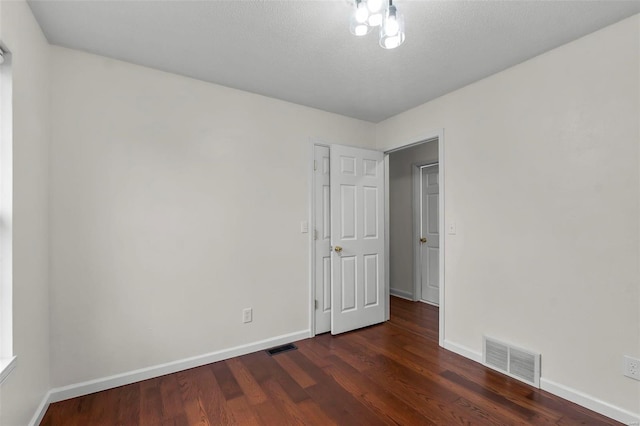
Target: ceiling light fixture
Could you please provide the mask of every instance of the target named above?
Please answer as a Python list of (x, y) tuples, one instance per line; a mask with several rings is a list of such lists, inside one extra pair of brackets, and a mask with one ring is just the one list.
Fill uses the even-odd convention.
[(369, 33), (371, 27), (369, 24), (369, 12), (366, 0), (355, 0), (355, 8), (352, 15), (350, 19), (350, 29), (351, 33), (357, 36), (363, 36)]
[(367, 6), (369, 13), (368, 24), (373, 27), (378, 26), (382, 24), (384, 12), (385, 10), (384, 6), (385, 4), (384, 0), (367, 0)]
[(396, 7), (392, 4), (392, 0), (389, 0), (387, 5), (385, 0), (353, 0), (352, 2), (354, 9), (350, 19), (350, 29), (351, 33), (357, 36), (363, 36), (369, 33), (372, 28), (380, 26), (379, 37), (379, 42), (380, 46), (386, 49), (392, 49), (401, 45), (405, 41), (404, 24), (404, 16), (398, 12)]
[(390, 0), (381, 26), (379, 42), (380, 46), (386, 49), (392, 49), (401, 45), (405, 41), (404, 24), (404, 16), (397, 11), (396, 7), (392, 4), (392, 0)]

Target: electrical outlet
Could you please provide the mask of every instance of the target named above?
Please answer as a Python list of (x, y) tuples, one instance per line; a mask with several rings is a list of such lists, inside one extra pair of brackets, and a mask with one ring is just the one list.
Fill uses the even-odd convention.
[(252, 322), (252, 308), (245, 308), (242, 313), (243, 315), (243, 323), (248, 323)]
[(457, 231), (456, 230), (456, 223), (452, 221), (450, 221), (448, 225), (448, 234), (451, 235), (455, 235)]
[(629, 356), (624, 356), (624, 375), (626, 376), (640, 381), (640, 359), (633, 358)]

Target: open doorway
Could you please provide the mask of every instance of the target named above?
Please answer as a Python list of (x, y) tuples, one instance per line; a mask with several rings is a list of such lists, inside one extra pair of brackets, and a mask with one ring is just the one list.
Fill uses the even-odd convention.
[[(441, 202), (441, 182), (442, 171), (439, 164), (441, 158), (440, 147), (440, 137), (433, 137), (421, 142), (398, 148), (388, 153), (388, 197), (389, 279), (390, 295), (411, 301), (427, 303), (442, 321), (443, 314), (439, 312), (442, 298), (441, 291), (443, 256), (441, 249), (443, 226)], [(440, 342), (443, 340), (443, 324), (439, 324)], [(398, 304), (391, 303), (391, 315)]]
[(312, 226), (311, 245), (311, 278), (312, 312), (311, 323), (313, 334), (328, 332), (337, 334), (380, 323), (388, 320), (388, 288), (386, 284), (385, 194), (385, 158), (381, 151), (334, 144), (327, 146), (314, 144), (310, 225)]
[(439, 163), (429, 163), (422, 165), (417, 165), (413, 170), (413, 186), (414, 190), (413, 207), (414, 221), (413, 225), (414, 233), (418, 235), (417, 249), (414, 245), (414, 283), (414, 300), (419, 300), (435, 306), (439, 306), (439, 236), (440, 232), (439, 225)]
[[(376, 176), (384, 175), (384, 184), (379, 192), (373, 191), (371, 182), (363, 186), (362, 200), (350, 204), (365, 207), (369, 204), (366, 199), (382, 201), (378, 194), (384, 193), (384, 212), (352, 222), (365, 239), (378, 239), (383, 236), (386, 248), (378, 255), (367, 254), (363, 259), (375, 266), (370, 273), (367, 268), (353, 275), (373, 284), (372, 288), (384, 285), (384, 293), (373, 303), (368, 303), (366, 286), (352, 293), (366, 308), (383, 303), (386, 311), (385, 316), (389, 320), (389, 295), (402, 297), (411, 301), (420, 300), (422, 295), (421, 291), (416, 291), (416, 277), (429, 276), (428, 285), (443, 284), (443, 239), (440, 231), (443, 227), (442, 213), (444, 196), (442, 167), (434, 168), (443, 158), (442, 131), (420, 142), (397, 148), (384, 153), (384, 171), (375, 172), (373, 156), (383, 153), (350, 147), (351, 150), (367, 151), (371, 159), (364, 159), (362, 164), (353, 162), (356, 156), (347, 156), (334, 164), (332, 146), (313, 144), (313, 166), (311, 171), (310, 218), (311, 231), (310, 240), (310, 325), (312, 335), (333, 330), (335, 306), (345, 310), (345, 304), (332, 299), (342, 297), (346, 300), (344, 291), (337, 292), (329, 289), (340, 282), (341, 275), (332, 273), (336, 270), (331, 265), (338, 259), (344, 263), (343, 242), (331, 234), (341, 232), (331, 224), (353, 215), (344, 213), (337, 204), (349, 198), (344, 193), (348, 185), (336, 185), (333, 180), (346, 165), (350, 175), (363, 174), (363, 179), (372, 179)], [(427, 202), (420, 211), (432, 211), (432, 215), (425, 216), (425, 224), (433, 223), (427, 236), (417, 235), (423, 230), (418, 226), (414, 228), (414, 175), (417, 171), (425, 182), (425, 186), (432, 192), (425, 192)], [(438, 329), (441, 346), (443, 343), (443, 323), (442, 318), (443, 298), (441, 294), (432, 297), (432, 305), (440, 319)], [(422, 274), (421, 253), (429, 260), (426, 273)], [(332, 190), (341, 189), (340, 198), (331, 197)], [(434, 184), (442, 185), (442, 193), (432, 191)], [(428, 247), (426, 242), (431, 242), (430, 252), (421, 249)], [(382, 272), (385, 279), (367, 279), (368, 276), (382, 278)], [(397, 208), (403, 211), (398, 217)], [(373, 274), (374, 269), (380, 273)]]

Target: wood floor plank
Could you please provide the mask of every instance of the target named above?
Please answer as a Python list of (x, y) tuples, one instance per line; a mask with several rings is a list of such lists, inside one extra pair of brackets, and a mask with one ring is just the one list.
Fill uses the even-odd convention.
[[(292, 353), (292, 355), (301, 351), (305, 351), (305, 355), (309, 360), (313, 361), (315, 368), (322, 368), (331, 364), (326, 360), (326, 356), (330, 355), (330, 351), (325, 347), (318, 343), (318, 339), (320, 339), (322, 335), (320, 335), (313, 339), (307, 339), (303, 341), (297, 343), (299, 350)], [(306, 373), (309, 373), (308, 369)]]
[(160, 424), (162, 426), (190, 426), (190, 424), (187, 418), (185, 413), (184, 412), (179, 414), (174, 417), (168, 418), (163, 418), (163, 419)]
[(242, 390), (247, 399), (250, 404), (255, 405), (265, 402), (268, 398), (260, 386), (239, 358), (234, 358), (226, 361), (228, 366)]
[(211, 364), (211, 368), (221, 389), (227, 400), (233, 399), (243, 395), (243, 391), (225, 361), (222, 361)]
[(254, 410), (261, 424), (266, 426), (273, 425), (281, 425), (286, 424), (289, 420), (288, 416), (278, 408), (270, 398), (268, 400), (258, 405), (254, 406)]
[(271, 399), (278, 408), (281, 411), (287, 415), (288, 421), (285, 423), (296, 424), (305, 424), (305, 419), (303, 414), (299, 409), (297, 405), (290, 397), (277, 380), (273, 379), (269, 379), (264, 383), (265, 389), (269, 394)]
[(461, 397), (455, 403), (460, 410), (463, 418), (468, 420), (468, 422), (472, 424), (491, 425), (527, 425), (527, 422), (516, 419), (508, 419), (501, 416), (495, 416), (493, 412), (477, 405), (470, 401)]
[(339, 424), (329, 417), (322, 408), (315, 402), (311, 400), (306, 400), (298, 403), (298, 408), (302, 414), (305, 422), (305, 424), (325, 425), (327, 426), (335, 425)]
[(311, 396), (313, 401), (318, 404), (332, 421), (342, 425), (355, 425), (359, 424), (374, 425), (384, 425), (388, 423), (379, 418), (365, 406), (358, 396), (352, 395), (331, 379), (326, 381), (318, 381), (316, 385), (310, 386), (307, 390)]
[(297, 403), (310, 397), (305, 391), (272, 357), (263, 352), (258, 352), (249, 357), (243, 358), (243, 362), (262, 387), (269, 380), (276, 380), (292, 400)]
[(216, 379), (211, 365), (207, 365), (196, 369), (189, 370), (195, 387), (197, 390), (196, 395), (201, 404), (204, 411), (210, 424), (214, 425), (223, 424), (231, 424), (233, 416), (229, 407), (226, 399)]
[(396, 424), (434, 424), (423, 417), (419, 412), (389, 391), (373, 381), (366, 376), (361, 374), (351, 366), (337, 357), (332, 360), (332, 365), (325, 368), (340, 385), (351, 393), (356, 395), (360, 395), (365, 404), (371, 408), (379, 418), (387, 418), (392, 422)]
[(59, 426), (113, 425), (117, 426), (146, 425), (267, 425), (447, 425), (620, 425), (615, 421), (508, 377), (438, 346), (438, 307), (392, 297), (390, 322), (335, 336), (326, 334), (296, 342), (299, 349), (270, 356), (262, 351), (101, 392), (51, 404), (40, 425)]
[(103, 392), (102, 395), (98, 396), (94, 399), (94, 404), (91, 409), (89, 415), (89, 423), (96, 426), (103, 425), (112, 425), (117, 422), (118, 410), (113, 410), (112, 407), (119, 405), (118, 402), (120, 391), (117, 389), (110, 389)]
[[(207, 426), (215, 423), (209, 423), (209, 414), (206, 409), (206, 399), (202, 399), (201, 396), (199, 381), (201, 377), (211, 370), (203, 366), (198, 368), (192, 369), (176, 373), (177, 380), (179, 384), (182, 403), (185, 416), (190, 425)], [(219, 390), (216, 395), (220, 394)]]
[(140, 424), (140, 382), (128, 385), (117, 388), (120, 394), (120, 399), (117, 407), (112, 408), (118, 412), (118, 419), (117, 424), (119, 425)]
[[(234, 424), (251, 426), (261, 424), (257, 417), (256, 413), (254, 412), (245, 396), (241, 396), (227, 402), (229, 409), (233, 416)], [(214, 424), (219, 424), (217, 423), (211, 423)]]
[(441, 374), (442, 377), (467, 389), (483, 397), (484, 398), (502, 406), (510, 412), (515, 413), (522, 417), (525, 420), (529, 421), (535, 417), (535, 412), (514, 402), (503, 395), (492, 391), (451, 371), (447, 370)]
[(284, 353), (274, 358), (278, 363), (302, 388), (306, 388), (315, 384), (316, 382), (303, 370), (292, 360), (289, 353)]
[(160, 394), (162, 410), (162, 417), (163, 421), (171, 421), (171, 419), (178, 419), (182, 417), (184, 418), (184, 410), (181, 397), (180, 385), (178, 382), (176, 375), (167, 375), (160, 378)]
[(160, 379), (156, 378), (154, 379), (146, 380), (140, 383), (140, 421), (144, 424), (160, 424), (162, 420), (162, 401), (159, 383), (160, 383)]

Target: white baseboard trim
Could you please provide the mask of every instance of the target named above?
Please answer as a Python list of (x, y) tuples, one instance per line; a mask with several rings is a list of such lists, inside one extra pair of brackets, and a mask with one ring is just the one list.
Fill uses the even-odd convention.
[(50, 404), (51, 392), (50, 390), (43, 398), (30, 422), (27, 424), (30, 426), (38, 426), (41, 422)]
[(467, 358), (482, 364), (483, 358), (481, 353), (472, 350), (466, 347), (452, 342), (448, 340), (444, 340), (444, 344), (443, 347), (448, 350)]
[[(540, 388), (545, 391), (572, 402), (598, 413), (628, 425), (640, 425), (640, 414), (631, 412), (561, 384), (559, 384), (544, 378), (540, 378)], [(472, 350), (464, 346), (445, 340), (443, 346), (444, 348), (481, 364), (483, 363), (483, 358), (481, 353)]]
[[(52, 389), (45, 395), (28, 426), (37, 426), (42, 420), (50, 403), (85, 395), (192, 368), (258, 351), (308, 338), (310, 334), (310, 330), (304, 330), (252, 343), (193, 357), (89, 381)], [(566, 386), (541, 377), (540, 383), (541, 389), (613, 419), (629, 425), (640, 425), (640, 414), (631, 412)], [(461, 345), (445, 340), (443, 347), (446, 349), (482, 364), (482, 354)]]
[(4, 381), (11, 373), (15, 368), (17, 362), (17, 358), (18, 357), (14, 356), (10, 358), (0, 358), (0, 386)]
[(390, 294), (394, 296), (412, 301), (413, 301), (413, 295), (409, 292), (402, 290), (390, 288), (389, 290)]
[(252, 343), (197, 356), (127, 372), (115, 375), (52, 389), (49, 393), (48, 403), (51, 403), (129, 384), (196, 367), (266, 349), (276, 346), (290, 343), (310, 337), (310, 330), (304, 330), (259, 341)]
[(634, 413), (611, 404), (561, 384), (559, 384), (541, 377), (540, 382), (541, 389), (603, 415), (628, 425), (640, 425), (640, 413)]

